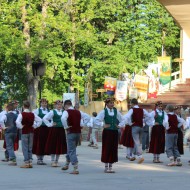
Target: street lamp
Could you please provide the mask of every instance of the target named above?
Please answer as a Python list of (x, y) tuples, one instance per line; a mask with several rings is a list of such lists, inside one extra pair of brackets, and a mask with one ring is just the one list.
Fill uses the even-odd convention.
[(39, 76), (39, 81), (38, 85), (39, 93), (39, 99), (41, 99), (42, 87), (41, 82), (41, 78), (45, 73), (46, 67), (45, 63), (44, 63), (40, 60), (38, 60), (37, 63), (33, 63), (32, 66), (33, 75), (34, 77)]

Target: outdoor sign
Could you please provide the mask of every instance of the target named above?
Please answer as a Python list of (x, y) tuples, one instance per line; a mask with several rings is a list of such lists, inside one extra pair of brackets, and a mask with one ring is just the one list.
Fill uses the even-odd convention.
[(148, 92), (149, 78), (147, 76), (135, 75), (134, 82), (134, 86), (138, 91), (138, 99), (142, 102), (147, 100)]
[(100, 93), (105, 92), (108, 90), (104, 89), (96, 89), (96, 92), (102, 92)]
[(128, 86), (127, 81), (117, 81), (117, 83), (115, 95), (116, 100), (122, 101), (127, 99), (127, 88)]
[(112, 77), (105, 77), (104, 88), (105, 89), (107, 90), (107, 94), (110, 95), (114, 95), (116, 88), (117, 79)]
[(169, 57), (158, 57), (158, 63), (160, 67), (160, 73), (159, 71), (160, 79), (160, 83), (163, 85), (168, 84), (171, 80), (171, 57), (167, 56)]
[(75, 93), (63, 93), (63, 102), (66, 100), (71, 100), (73, 106), (75, 106), (76, 101), (75, 100)]
[(129, 90), (129, 99), (137, 98), (136, 99), (138, 98), (138, 90), (136, 88), (132, 87), (130, 87)]

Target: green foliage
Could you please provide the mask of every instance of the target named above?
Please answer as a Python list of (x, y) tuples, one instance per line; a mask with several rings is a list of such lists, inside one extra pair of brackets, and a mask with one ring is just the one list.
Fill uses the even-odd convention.
[[(68, 91), (68, 87), (72, 86), (75, 92), (79, 90), (81, 98), (83, 96), (85, 83), (92, 82), (94, 90), (103, 86), (104, 76), (110, 76), (118, 78), (122, 72), (137, 72), (145, 67), (150, 62), (156, 60), (156, 57), (161, 55), (162, 44), (164, 46), (168, 54), (174, 58), (179, 56), (179, 29), (176, 25), (171, 17), (156, 0), (74, 0), (70, 1), (66, 0), (36, 0), (32, 1), (20, 0), (2, 0), (0, 3), (0, 69), (1, 73), (0, 80), (2, 86), (0, 94), (7, 94), (2, 96), (1, 101), (7, 101), (4, 99), (23, 99), (27, 97), (26, 68), (25, 57), (26, 53), (30, 55), (33, 63), (36, 63), (39, 59), (46, 63), (46, 73), (43, 77), (43, 94), (51, 103), (58, 98), (61, 98), (63, 93)], [(23, 27), (21, 9), (25, 2), (27, 13), (26, 18), (30, 26), (30, 46), (27, 50), (25, 47), (25, 39), (23, 35)], [(41, 11), (46, 6), (46, 12)], [(163, 33), (166, 35), (163, 39)]]

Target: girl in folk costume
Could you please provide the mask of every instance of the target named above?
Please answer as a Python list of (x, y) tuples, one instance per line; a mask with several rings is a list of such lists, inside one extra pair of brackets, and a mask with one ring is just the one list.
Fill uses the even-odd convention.
[(166, 121), (168, 122), (163, 123), (166, 129), (166, 151), (167, 155), (170, 160), (170, 164), (169, 162), (168, 166), (182, 166), (182, 164), (180, 158), (180, 154), (178, 150), (177, 144), (178, 134), (178, 127), (180, 123), (184, 124), (184, 120), (177, 116), (174, 112), (174, 106), (172, 105), (167, 105), (166, 110), (168, 113), (166, 116)]
[(148, 152), (153, 154), (153, 163), (162, 163), (160, 160), (160, 154), (165, 152), (165, 129), (163, 125), (163, 123), (166, 118), (166, 114), (163, 110), (163, 106), (161, 101), (158, 101), (155, 105), (155, 111), (152, 111), (151, 114), (151, 118), (154, 119), (154, 124), (152, 128), (150, 144), (149, 150), (150, 151)]
[(30, 111), (30, 105), (29, 101), (24, 101), (23, 104), (24, 111), (20, 114), (19, 114), (17, 119), (16, 122), (17, 128), (22, 129), (21, 139), (22, 143), (22, 149), (24, 157), (24, 160), (25, 164), (20, 167), (23, 168), (32, 168), (32, 156), (33, 138), (33, 132), (34, 128), (39, 127), (42, 123), (42, 119)]
[[(66, 154), (67, 152), (67, 148), (65, 131), (61, 121), (61, 118), (63, 113), (62, 106), (63, 102), (61, 100), (57, 100), (55, 103), (55, 108), (57, 109), (54, 109), (49, 112), (43, 117), (43, 121), (46, 125), (46, 126), (50, 127), (46, 145), (45, 148), (45, 153), (49, 155), (51, 155), (51, 165), (52, 167), (56, 167), (60, 166), (58, 164), (59, 158), (61, 154)], [(49, 122), (52, 120), (54, 122)]]
[(94, 124), (97, 126), (101, 126), (102, 121), (104, 121), (104, 128), (102, 136), (102, 151), (101, 160), (104, 164), (105, 162), (105, 168), (104, 172), (107, 173), (113, 173), (116, 171), (112, 170), (112, 164), (116, 162), (118, 162), (118, 127), (120, 124), (117, 126), (117, 122), (119, 121), (120, 122), (122, 121), (122, 116), (120, 112), (115, 108), (114, 107), (114, 99), (110, 98), (107, 98), (105, 101), (105, 109), (100, 112), (97, 116), (94, 121)]
[[(45, 153), (45, 148), (47, 140), (49, 129), (45, 124), (46, 123), (42, 122), (42, 125), (36, 129), (34, 130), (34, 134), (33, 151), (32, 149), (33, 154), (36, 154), (37, 158), (37, 164), (40, 165), (45, 165), (47, 164), (43, 162), (43, 160)], [(34, 113), (40, 117), (42, 119), (49, 111), (48, 107), (47, 109), (48, 101), (45, 99), (41, 99), (40, 101), (40, 105), (41, 107), (35, 110), (34, 110), (33, 114)]]
[[(183, 125), (184, 124), (180, 123), (178, 125), (178, 137), (177, 144), (179, 153), (182, 155), (184, 154), (183, 141)], [(173, 109), (176, 109), (174, 111), (176, 115), (182, 119), (183, 119), (181, 116), (181, 110), (180, 106), (177, 106)], [(182, 122), (185, 123), (185, 120)]]
[(134, 143), (132, 135), (132, 124), (130, 120), (128, 119), (127, 123), (124, 130), (122, 134), (121, 140), (121, 144), (126, 147), (126, 158), (130, 160), (130, 161), (134, 161), (135, 159), (135, 157), (133, 153), (134, 151)]

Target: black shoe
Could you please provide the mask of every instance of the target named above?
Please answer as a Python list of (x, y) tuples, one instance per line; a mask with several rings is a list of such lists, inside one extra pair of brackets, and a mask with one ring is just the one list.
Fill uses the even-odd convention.
[(3, 162), (9, 162), (9, 159), (5, 159), (7, 158), (0, 160)]

